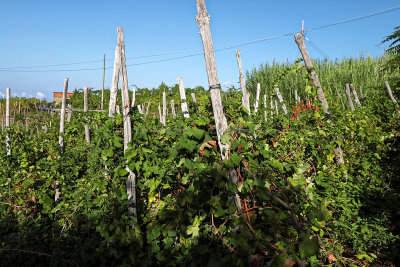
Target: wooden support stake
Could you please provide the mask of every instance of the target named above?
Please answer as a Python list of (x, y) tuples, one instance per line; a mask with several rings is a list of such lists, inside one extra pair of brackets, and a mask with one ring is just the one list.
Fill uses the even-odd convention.
[[(88, 88), (86, 85), (84, 88), (84, 112), (87, 113), (88, 111)], [(86, 121), (85, 128), (85, 137), (87, 144), (90, 144), (90, 131), (88, 123), (87, 124), (88, 118), (86, 117), (83, 119)]]
[(120, 49), (119, 45), (117, 45), (115, 50), (115, 54), (114, 65), (112, 83), (110, 91), (109, 111), (109, 117), (113, 117), (115, 112), (116, 112), (116, 107), (118, 88), (119, 79), (120, 65)]
[(70, 122), (72, 115), (72, 105), (70, 104), (67, 105), (68, 109), (67, 107), (68, 110), (67, 117), (67, 122)]
[[(226, 118), (224, 113), (221, 96), (221, 86), (218, 79), (218, 75), (213, 46), (212, 38), (210, 30), (210, 17), (206, 9), (205, 2), (204, 0), (196, 0), (198, 13), (196, 19), (200, 30), (200, 34), (202, 39), (207, 73), (210, 92), (217, 134), (218, 142), (220, 149), (222, 159), (229, 159), (229, 143), (221, 143), (221, 138), (228, 126)], [(237, 191), (233, 197), (237, 210), (241, 211), (241, 201)], [(237, 172), (233, 169), (229, 171), (228, 176), (232, 183), (237, 181)]]
[(6, 132), (7, 130), (6, 137), (6, 144), (7, 156), (11, 156), (11, 140), (9, 126), (10, 128), (10, 92), (10, 88), (7, 88), (6, 91)]
[(284, 102), (281, 94), (279, 88), (275, 88), (276, 94), (280, 103), (285, 114), (286, 116), (287, 114), (287, 110), (286, 106)]
[(304, 42), (304, 37), (302, 34), (298, 33), (296, 34), (295, 35), (295, 39), (296, 43), (298, 46), (302, 56), (308, 72), (311, 74), (312, 82), (313, 80), (313, 85), (317, 87), (318, 97), (323, 107), (324, 113), (329, 114), (328, 110), (329, 106), (322, 88), (318, 77), (314, 69), (313, 68), (312, 62)]
[(359, 108), (360, 106), (361, 108), (361, 104), (359, 99), (358, 96), (357, 92), (353, 84), (350, 84), (350, 87), (355, 99), (355, 101)]
[(174, 100), (171, 100), (170, 104), (171, 102), (171, 111), (174, 118), (176, 117), (176, 113), (174, 104)]
[(400, 111), (399, 106), (397, 101), (394, 97), (391, 90), (389, 83), (386, 80), (385, 82), (385, 86), (386, 84), (387, 91), (391, 100), (398, 110), (398, 114), (400, 115)]
[(60, 117), (60, 121), (59, 140), (59, 144), (61, 153), (63, 153), (64, 147), (64, 141), (63, 137), (65, 129), (65, 120), (66, 106), (66, 102), (68, 86), (68, 78), (65, 78), (64, 83), (63, 95), (62, 102)]
[(181, 100), (181, 109), (183, 114), (185, 118), (189, 118), (190, 117), (188, 109), (188, 105), (187, 102), (185, 89), (183, 84), (183, 80), (182, 77), (178, 77), (178, 81), (180, 94)]
[(132, 109), (135, 107), (136, 93), (136, 88), (137, 87), (133, 86), (132, 93), (132, 105), (131, 103)]
[(265, 93), (264, 95), (264, 113), (265, 121), (267, 121), (267, 106), (266, 97), (267, 97)]
[(243, 74), (242, 64), (240, 54), (240, 50), (236, 50), (236, 54), (239, 71), (239, 80), (241, 85), (242, 93), (242, 104), (247, 110), (250, 115), (250, 95), (248, 91), (246, 89), (246, 85), (245, 78)]
[(101, 100), (101, 108), (103, 111), (104, 105), (104, 89), (105, 73), (105, 59), (106, 55), (104, 52), (103, 67), (103, 74), (102, 85)]
[(362, 89), (362, 86), (359, 87), (360, 96), (361, 104), (364, 104), (364, 99), (365, 101), (363, 91)]
[(196, 98), (195, 93), (191, 93), (192, 99), (194, 103), (197, 103), (197, 99)]
[(163, 101), (162, 116), (162, 121), (163, 125), (166, 125), (167, 108), (167, 106), (166, 93), (164, 89), (163, 94)]
[[(125, 153), (129, 142), (132, 140), (132, 132), (131, 119), (129, 114), (130, 110), (129, 91), (126, 64), (125, 49), (123, 29), (119, 27), (117, 28), (118, 38), (118, 42), (120, 58), (119, 60), (120, 64), (121, 86), (122, 105), (122, 109), (124, 128), (124, 153)], [(131, 171), (126, 164), (125, 168), (128, 172), (128, 176), (126, 184), (126, 190), (128, 197), (130, 203), (128, 207), (128, 213), (130, 217), (137, 217), (136, 200), (136, 175)]]
[(350, 91), (350, 87), (349, 84), (346, 83), (345, 86), (345, 92), (347, 96), (348, 101), (350, 106), (351, 111), (354, 111), (355, 110), (352, 100)]
[(256, 101), (254, 107), (254, 114), (256, 115), (258, 111), (259, 104), (260, 90), (260, 83), (257, 83), (256, 99)]

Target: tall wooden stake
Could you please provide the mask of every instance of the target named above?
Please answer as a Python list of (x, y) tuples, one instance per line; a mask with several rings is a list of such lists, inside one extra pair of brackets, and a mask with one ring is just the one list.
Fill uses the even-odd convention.
[(6, 142), (7, 156), (11, 156), (11, 146), (10, 129), (9, 131), (10, 123), (10, 88), (7, 88), (6, 91), (6, 127), (7, 131), (6, 136)]
[[(122, 92), (121, 90), (122, 102), (122, 109), (124, 128), (124, 154), (126, 151), (128, 143), (132, 140), (132, 135), (131, 120), (129, 115), (130, 109), (129, 93), (127, 73), (126, 64), (125, 49), (123, 29), (119, 27), (117, 28), (118, 38), (118, 42), (120, 59), (119, 60), (120, 66), (121, 84)], [(128, 213), (130, 217), (137, 217), (136, 200), (136, 178), (135, 174), (131, 171), (127, 165), (125, 168), (128, 172), (128, 178), (126, 183), (126, 187), (128, 198), (130, 203), (128, 207)]]
[(304, 37), (302, 34), (298, 33), (296, 34), (295, 35), (295, 39), (296, 43), (298, 46), (302, 56), (308, 72), (311, 74), (312, 82), (313, 80), (313, 85), (317, 87), (318, 97), (323, 107), (324, 112), (327, 114), (330, 112), (328, 112), (329, 106), (327, 100), (326, 100), (324, 92), (322, 88), (318, 77), (315, 71), (313, 68), (312, 62), (304, 42)]
[(190, 117), (188, 109), (188, 105), (187, 102), (185, 89), (183, 84), (183, 80), (182, 77), (178, 77), (178, 81), (180, 94), (181, 100), (181, 107), (183, 114), (185, 118), (189, 118)]
[[(210, 17), (206, 9), (205, 2), (204, 0), (196, 0), (198, 13), (196, 19), (200, 30), (200, 34), (202, 39), (207, 72), (210, 91), (213, 110), (216, 126), (217, 136), (222, 159), (229, 159), (229, 144), (221, 142), (221, 138), (228, 126), (226, 118), (224, 113), (221, 96), (221, 85), (219, 84), (218, 75), (213, 47), (213, 44), (210, 29)], [(236, 206), (237, 210), (241, 211), (241, 201), (238, 192), (233, 195), (233, 199)], [(232, 183), (237, 183), (237, 174), (234, 169), (229, 171), (228, 176)]]
[(254, 107), (254, 114), (256, 115), (258, 111), (259, 104), (260, 90), (260, 83), (257, 83), (256, 99), (256, 101)]
[(59, 140), (60, 152), (63, 153), (64, 147), (64, 142), (63, 136), (65, 129), (65, 120), (66, 106), (66, 102), (68, 86), (68, 78), (65, 78), (64, 83), (63, 94), (61, 110), (60, 115), (60, 123), (59, 136)]
[(103, 103), (104, 105), (104, 89), (105, 73), (105, 59), (106, 55), (104, 52), (103, 67), (103, 71), (102, 86), (101, 102), (101, 109), (102, 111), (104, 107)]
[[(84, 88), (84, 112), (87, 113), (88, 111), (88, 88), (86, 85)], [(89, 125), (87, 123), (88, 118), (86, 117), (84, 118), (86, 122), (85, 127), (85, 137), (87, 144), (90, 144), (90, 132)]]
[(280, 103), (285, 114), (286, 116), (287, 114), (287, 110), (286, 106), (284, 102), (281, 94), (279, 88), (275, 88), (276, 94)]
[(249, 92), (246, 89), (246, 85), (245, 78), (243, 74), (242, 64), (240, 54), (240, 50), (236, 50), (236, 54), (239, 71), (239, 78), (241, 86), (242, 92), (242, 105), (246, 108), (250, 115), (250, 99), (249, 101), (250, 96)]
[(355, 110), (351, 96), (350, 88), (349, 84), (345, 84), (345, 92), (347, 96), (348, 101), (350, 106), (351, 111), (354, 111)]
[(391, 88), (388, 82), (386, 80), (385, 82), (385, 86), (386, 84), (387, 91), (391, 100), (398, 110), (399, 115), (400, 115), (400, 111), (398, 103), (394, 97), (392, 93)]
[(353, 84), (350, 84), (350, 87), (355, 99), (355, 101), (359, 108), (360, 106), (361, 108), (361, 103), (358, 97), (358, 96), (357, 92)]
[(115, 54), (114, 65), (112, 83), (110, 91), (109, 111), (109, 117), (113, 117), (115, 112), (116, 112), (116, 105), (118, 90), (119, 77), (120, 67), (120, 47), (121, 46), (117, 45), (115, 50)]

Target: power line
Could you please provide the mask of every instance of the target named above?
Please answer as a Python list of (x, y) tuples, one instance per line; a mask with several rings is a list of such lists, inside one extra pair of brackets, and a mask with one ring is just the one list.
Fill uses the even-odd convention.
[(334, 26), (338, 25), (355, 21), (363, 19), (370, 17), (379, 15), (390, 12), (400, 9), (400, 5), (397, 5), (390, 8), (375, 12), (365, 15), (349, 19), (340, 21), (333, 23), (325, 25), (319, 26), (309, 29), (305, 30), (305, 32), (308, 32), (320, 29)]
[(330, 57), (321, 49), (314, 43), (310, 40), (308, 39), (310, 38), (305, 37), (305, 39), (317, 52), (325, 58), (327, 58), (332, 61)]
[[(88, 68), (76, 69), (42, 70), (18, 70), (21, 69), (27, 69), (48, 67), (63, 66), (85, 64), (102, 62), (104, 60), (89, 60), (91, 61), (74, 62), (70, 63), (56, 64), (42, 65), (19, 67), (4, 67), (0, 68), (0, 72), (63, 72), (82, 71), (99, 70), (104, 68)], [(365, 15), (320, 26), (309, 29), (304, 30), (304, 32), (309, 32), (320, 29), (334, 26), (359, 20), (374, 16), (380, 15), (400, 9), (400, 5), (397, 5), (390, 8), (375, 12)], [(253, 44), (294, 35), (294, 33), (287, 33), (285, 34), (242, 42), (229, 44), (215, 47), (214, 51), (221, 51)], [(125, 59), (134, 59), (152, 57), (163, 56), (193, 52), (203, 51), (203, 49), (192, 49), (190, 50), (184, 50), (166, 53), (151, 54), (147, 55), (128, 57)], [(204, 52), (182, 56), (164, 59), (131, 64), (126, 66), (135, 66), (148, 64), (162, 62), (179, 59), (202, 55)], [(320, 54), (329, 58), (326, 54), (313, 43), (309, 40), (307, 40)], [(105, 61), (110, 61), (113, 59), (108, 59)], [(110, 69), (113, 67), (108, 67), (105, 69)]]

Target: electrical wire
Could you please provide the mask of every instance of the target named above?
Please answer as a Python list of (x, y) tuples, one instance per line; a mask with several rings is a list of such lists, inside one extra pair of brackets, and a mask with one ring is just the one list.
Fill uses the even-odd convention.
[(325, 58), (327, 58), (331, 61), (333, 60), (321, 49), (314, 43), (308, 38), (306, 36), (305, 39), (317, 52)]
[[(93, 68), (71, 69), (40, 70), (18, 70), (21, 69), (26, 69), (50, 67), (96, 63), (103, 62), (103, 60), (89, 60), (91, 61), (74, 62), (70, 63), (56, 64), (43, 65), (11, 67), (0, 67), (0, 72), (71, 72), (80, 71), (101, 70), (104, 68)], [(365, 15), (320, 26), (304, 30), (305, 33), (320, 29), (334, 26), (359, 20), (379, 15), (398, 10), (400, 9), (400, 5), (397, 5), (390, 8), (375, 12)], [(224, 45), (215, 47), (214, 51), (221, 51), (253, 44), (294, 35), (294, 33), (287, 33), (285, 34), (242, 42)], [(203, 51), (203, 49), (192, 49), (190, 50), (184, 50), (166, 53), (153, 54), (138, 56), (128, 57), (125, 59), (134, 59), (152, 57), (172, 55), (192, 52)], [(182, 56), (164, 59), (126, 65), (129, 66), (135, 66), (148, 64), (168, 61), (202, 55), (204, 52)], [(307, 40), (319, 53), (325, 57), (329, 58), (326, 54), (311, 41)], [(105, 61), (110, 61), (114, 59), (108, 59)], [(110, 69), (113, 67), (108, 67), (104, 69)]]

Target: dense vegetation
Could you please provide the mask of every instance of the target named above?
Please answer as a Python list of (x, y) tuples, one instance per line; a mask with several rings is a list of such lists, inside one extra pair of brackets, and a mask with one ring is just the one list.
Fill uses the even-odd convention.
[[(359, 266), (400, 263), (399, 220), (400, 216), (399, 173), (400, 124), (396, 109), (387, 96), (383, 81), (396, 79), (398, 73), (381, 67), (386, 58), (359, 58), (333, 62), (317, 61), (315, 66), (328, 97), (331, 113), (329, 120), (321, 111), (306, 73), (299, 63), (265, 65), (248, 74), (248, 85), (251, 91), (259, 81), (268, 100), (275, 85), (280, 88), (290, 112), (271, 115), (271, 106), (264, 107), (262, 97), (258, 114), (248, 115), (241, 105), (241, 93), (232, 88), (222, 95), (229, 128), (222, 138), (230, 143), (230, 160), (222, 161), (218, 150), (209, 93), (200, 87), (187, 91), (190, 119), (184, 119), (180, 111), (175, 119), (170, 113), (165, 127), (160, 122), (156, 113), (163, 89), (168, 91), (168, 103), (172, 98), (179, 109), (178, 86), (169, 87), (164, 84), (154, 90), (138, 89), (135, 104), (151, 103), (149, 116), (139, 114), (135, 108), (130, 114), (133, 125), (133, 140), (124, 156), (123, 145), (122, 115), (109, 119), (107, 113), (73, 113), (71, 121), (66, 124), (64, 154), (58, 147), (59, 116), (43, 111), (27, 113), (31, 123), (26, 131), (25, 116), (17, 116), (10, 130), (12, 138), (12, 155), (7, 158), (4, 141), (0, 146), (0, 265), (62, 265), (141, 265), (145, 266), (160, 265), (225, 266), (229, 265), (276, 266), (310, 265)], [(137, 176), (138, 218), (129, 218), (127, 212), (128, 201), (125, 186), (127, 174), (125, 163)], [(364, 105), (353, 112), (341, 106), (347, 104), (343, 92), (345, 82), (363, 87), (365, 98)], [(82, 90), (77, 90), (70, 102), (74, 108), (83, 108)], [(90, 109), (99, 109), (100, 91), (90, 91)], [(83, 127), (86, 117), (90, 118), (91, 144), (86, 144)], [(345, 163), (339, 165), (333, 151), (338, 145), (343, 149)], [(234, 192), (239, 193), (243, 210), (238, 211), (232, 201)], [(227, 172), (236, 169), (238, 175), (236, 184), (227, 179)], [(56, 181), (60, 183), (61, 196), (58, 202), (54, 201)], [(303, 101), (296, 105), (293, 100), (295, 88)], [(197, 103), (191, 101), (190, 92), (196, 93)], [(5, 141), (5, 131), (1, 131), (0, 139)], [(105, 100), (110, 95), (106, 89)]]

